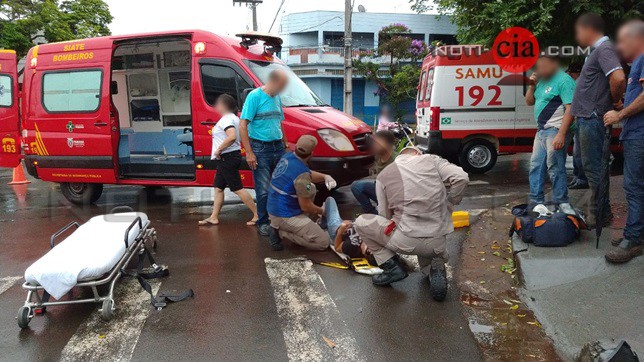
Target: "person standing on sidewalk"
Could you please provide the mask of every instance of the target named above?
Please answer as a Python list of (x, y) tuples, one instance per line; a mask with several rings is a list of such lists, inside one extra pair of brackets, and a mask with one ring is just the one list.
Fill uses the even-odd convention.
[(267, 208), (268, 188), (271, 174), (287, 148), (288, 144), (282, 124), (284, 117), (281, 100), (279, 94), (288, 86), (288, 77), (284, 70), (275, 70), (270, 73), (267, 83), (249, 93), (245, 101), (241, 115), (240, 128), (240, 137), (246, 153), (246, 161), (253, 172), (253, 176), (256, 194), (258, 219), (256, 223), (258, 228), (258, 232), (263, 236), (268, 236), (270, 229)]
[(609, 111), (604, 116), (604, 123), (606, 127), (623, 121), (623, 128), (620, 137), (623, 147), (624, 161), (623, 174), (623, 186), (628, 206), (628, 215), (622, 239), (614, 241), (613, 247), (606, 252), (605, 257), (609, 262), (618, 263), (626, 262), (637, 256), (642, 254), (642, 241), (644, 226), (644, 95), (643, 87), (644, 81), (644, 20), (632, 20), (621, 27), (618, 34), (618, 51), (625, 61), (632, 64), (625, 96), (624, 108), (620, 111)]
[(541, 204), (545, 202), (544, 190), (545, 186), (545, 177), (547, 173), (552, 183), (552, 201), (558, 204), (569, 205), (566, 170), (566, 150), (571, 138), (570, 127), (573, 121), (570, 110), (575, 88), (575, 81), (561, 69), (558, 59), (546, 56), (541, 56), (536, 63), (536, 70), (530, 77), (531, 82), (525, 96), (527, 105), (534, 105), (537, 132), (534, 140), (529, 177), (530, 191), (529, 198), (530, 204)]
[[(394, 135), (391, 131), (386, 130), (378, 131), (371, 139), (371, 143), (370, 148), (374, 156), (375, 161), (371, 171), (373, 175), (378, 175), (385, 167), (394, 162), (397, 155), (394, 149), (396, 140)], [(371, 178), (357, 180), (352, 183), (351, 190), (354, 196), (361, 206), (363, 213), (377, 214), (377, 210), (372, 203), (373, 200), (377, 206), (377, 201), (375, 184), (375, 180)]]
[(621, 101), (626, 85), (626, 79), (618, 56), (612, 42), (604, 34), (604, 21), (598, 14), (588, 13), (579, 17), (576, 23), (576, 39), (580, 46), (593, 47), (586, 60), (577, 83), (571, 108), (571, 113), (576, 119), (576, 130), (581, 150), (583, 168), (589, 183), (591, 194), (588, 217), (588, 224), (593, 229), (598, 222), (605, 226), (610, 224), (612, 217), (608, 196), (603, 207), (604, 213), (602, 220), (597, 220), (597, 192), (599, 184), (608, 173), (608, 169), (602, 169), (602, 160), (608, 164), (608, 160), (603, 160), (603, 145), (606, 131), (603, 121), (603, 117), (609, 110), (622, 108)]
[(364, 214), (359, 216), (353, 224), (362, 240), (373, 254), (377, 263), (384, 270), (383, 274), (372, 276), (372, 283), (382, 287), (401, 280), (408, 276), (397, 253), (415, 255), (419, 256), (419, 263), (423, 272), (429, 275), (430, 293), (435, 300), (443, 301), (447, 292), (447, 283), (445, 265), (447, 258), (447, 235), (453, 231), (452, 214), (453, 206), (459, 204), (469, 181), (467, 173), (461, 168), (435, 155), (423, 155), (421, 151), (414, 147), (406, 147), (391, 165), (381, 172), (376, 181), (379, 215)]
[[(568, 185), (569, 189), (589, 189), (588, 181), (584, 172), (581, 157), (581, 151), (577, 134), (574, 123), (572, 124), (570, 131), (573, 135), (573, 177), (571, 181)], [(569, 75), (576, 81), (579, 77), (581, 70), (583, 64), (574, 62), (570, 64), (566, 72)]]

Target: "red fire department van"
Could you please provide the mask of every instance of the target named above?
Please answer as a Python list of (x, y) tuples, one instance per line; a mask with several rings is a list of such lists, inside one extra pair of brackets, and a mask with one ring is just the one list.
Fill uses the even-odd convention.
[[(303, 134), (312, 134), (320, 140), (311, 163), (312, 168), (333, 175), (341, 186), (364, 176), (373, 159), (368, 154), (366, 141), (371, 130), (365, 123), (325, 105), (297, 76), (274, 55), (281, 47), (281, 38), (251, 33), (229, 38), (202, 31), (181, 31), (124, 36), (113, 36), (39, 45), (30, 50), (26, 60), (21, 101), (22, 122), (19, 128), (15, 60), (15, 53), (2, 53), (2, 91), (12, 93), (11, 99), (4, 97), (1, 110), (3, 145), (0, 161), (2, 166), (11, 167), (18, 165), (22, 146), (26, 168), (30, 174), (43, 180), (60, 183), (64, 197), (75, 203), (94, 202), (101, 196), (103, 184), (158, 186), (212, 186), (216, 161), (211, 161), (211, 127), (221, 118), (212, 105), (220, 94), (229, 93), (242, 102), (249, 91), (264, 84), (273, 69), (285, 69), (290, 78), (289, 86), (281, 96), (285, 115), (284, 126), (288, 140), (293, 143)], [(252, 173), (247, 165), (240, 171), (246, 187), (253, 187)]]
[(13, 167), (19, 163), (21, 158), (20, 139), (19, 134), (15, 131), (19, 129), (18, 83), (17, 72), (17, 64), (16, 53), (11, 50), (0, 50), (0, 139), (1, 143), (0, 156), (0, 167)]
[[(499, 153), (531, 152), (536, 130), (533, 107), (526, 105), (525, 100), (528, 79), (525, 74), (508, 73), (496, 64), (491, 52), (483, 52), (482, 48), (477, 46), (445, 46), (439, 48), (424, 59), (418, 87), (416, 117), (417, 115), (416, 144), (425, 151), (438, 154), (457, 162), (469, 173), (484, 173), (493, 168)], [(613, 131), (612, 151), (619, 152), (618, 138), (621, 128), (617, 127)]]

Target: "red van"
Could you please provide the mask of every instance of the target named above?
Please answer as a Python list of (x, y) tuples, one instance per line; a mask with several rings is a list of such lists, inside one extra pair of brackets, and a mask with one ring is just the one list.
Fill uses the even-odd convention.
[[(327, 106), (286, 66), (274, 54), (281, 49), (281, 38), (254, 33), (240, 34), (240, 38), (229, 38), (202, 31), (182, 31), (123, 36), (112, 36), (41, 45), (30, 49), (26, 61), (22, 97), (22, 129), (13, 121), (1, 123), (8, 144), (22, 145), (26, 168), (31, 175), (46, 181), (58, 182), (65, 197), (75, 203), (94, 202), (101, 196), (103, 184), (158, 186), (212, 186), (216, 161), (211, 161), (211, 127), (221, 118), (212, 106), (219, 94), (230, 93), (242, 103), (249, 91), (262, 85), (273, 69), (282, 68), (289, 74), (290, 84), (282, 95), (285, 116), (284, 127), (289, 141), (293, 143), (303, 134), (312, 134), (320, 140), (311, 163), (312, 168), (332, 175), (341, 186), (366, 175), (373, 159), (367, 152), (367, 139), (371, 131), (365, 123)], [(10, 146), (5, 150), (3, 140), (2, 166), (15, 166), (18, 161)], [(247, 165), (240, 170), (245, 187), (253, 187), (252, 173)], [(8, 105), (6, 116), (16, 119), (18, 101)], [(15, 66), (8, 73), (15, 91)]]
[(17, 76), (17, 64), (16, 53), (11, 50), (0, 50), (0, 137), (1, 141), (0, 160), (0, 167), (14, 167), (19, 163), (21, 158), (20, 141), (20, 134), (15, 131), (19, 129), (18, 83)]

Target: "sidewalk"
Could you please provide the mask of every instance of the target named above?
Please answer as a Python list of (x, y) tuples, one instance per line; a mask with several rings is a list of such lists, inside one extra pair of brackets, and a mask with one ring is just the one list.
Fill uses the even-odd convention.
[[(595, 248), (595, 231), (583, 231), (579, 240), (565, 248), (540, 248), (524, 243), (515, 236), (511, 241), (523, 284), (519, 294), (545, 328), (546, 333), (553, 339), (556, 349), (565, 360), (575, 359), (584, 345), (598, 340), (604, 348), (611, 348), (624, 338), (640, 356), (644, 356), (644, 327), (641, 310), (644, 300), (644, 257), (639, 257), (624, 265), (615, 265), (607, 263), (604, 258), (604, 251), (610, 247), (610, 239), (621, 236), (626, 216), (626, 202), (622, 188), (622, 176), (611, 177), (611, 203), (615, 219), (610, 228), (604, 228), (598, 249)], [(570, 190), (572, 205), (581, 205), (587, 196), (586, 190)]]

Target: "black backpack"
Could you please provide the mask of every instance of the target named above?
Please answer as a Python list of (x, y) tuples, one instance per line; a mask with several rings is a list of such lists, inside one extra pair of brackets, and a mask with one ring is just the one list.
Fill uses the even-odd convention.
[(581, 228), (587, 228), (582, 214), (579, 210), (575, 210), (577, 215), (572, 215), (564, 213), (555, 208), (554, 212), (548, 215), (541, 215), (528, 210), (528, 204), (513, 206), (512, 213), (516, 216), (511, 227), (509, 236), (516, 232), (522, 241), (542, 247), (560, 247), (568, 245), (578, 238), (579, 234)]

